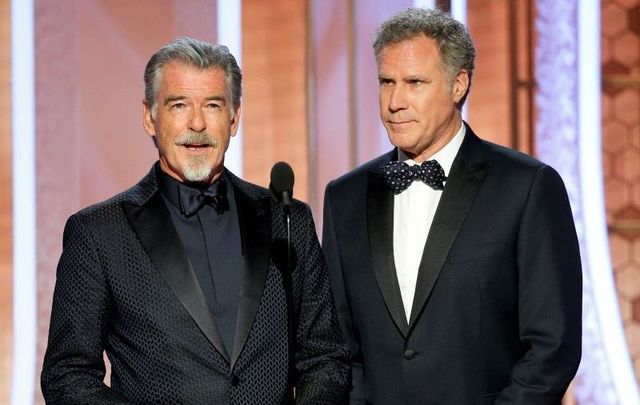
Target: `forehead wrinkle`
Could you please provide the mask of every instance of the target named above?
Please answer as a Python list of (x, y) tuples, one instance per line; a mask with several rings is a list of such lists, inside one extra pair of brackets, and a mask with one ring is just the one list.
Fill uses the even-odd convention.
[(435, 69), (447, 76), (449, 75), (436, 49), (435, 55), (433, 49), (416, 47), (417, 46), (402, 46), (402, 42), (384, 48), (378, 59), (378, 75), (382, 78), (392, 78), (405, 80), (416, 79), (426, 79), (433, 75)]

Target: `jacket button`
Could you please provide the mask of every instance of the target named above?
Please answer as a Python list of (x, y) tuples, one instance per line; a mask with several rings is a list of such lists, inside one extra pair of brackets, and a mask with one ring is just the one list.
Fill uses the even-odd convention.
[(411, 349), (407, 349), (404, 353), (403, 356), (406, 360), (410, 360), (414, 358), (416, 356), (416, 352), (415, 351)]
[(240, 381), (239, 377), (237, 375), (233, 375), (231, 379), (231, 385), (234, 387), (238, 385)]

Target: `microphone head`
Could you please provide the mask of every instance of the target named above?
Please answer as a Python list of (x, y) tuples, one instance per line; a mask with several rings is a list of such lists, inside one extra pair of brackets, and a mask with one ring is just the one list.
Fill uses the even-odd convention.
[(282, 192), (288, 192), (289, 198), (293, 195), (294, 174), (292, 169), (288, 163), (282, 161), (277, 163), (272, 167), (270, 188), (277, 198), (282, 201)]

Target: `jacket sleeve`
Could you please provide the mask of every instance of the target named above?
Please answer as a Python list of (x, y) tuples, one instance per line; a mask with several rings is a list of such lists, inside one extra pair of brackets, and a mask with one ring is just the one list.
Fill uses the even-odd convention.
[(521, 342), (528, 349), (522, 358), (512, 367), (510, 382), (497, 399), (495, 404), (559, 404), (579, 365), (581, 354), (582, 286), (581, 264), (578, 243), (567, 193), (560, 177), (551, 167), (545, 166), (539, 169), (531, 185), (519, 228), (517, 244), (519, 336)]
[(338, 244), (334, 222), (333, 209), (331, 198), (331, 182), (325, 190), (323, 221), (323, 228), (322, 247), (326, 260), (330, 278), (332, 290), (342, 335), (349, 347), (352, 376), (351, 383), (350, 399), (349, 403), (355, 405), (365, 403), (363, 388), (363, 369), (359, 345), (353, 331), (351, 312), (344, 282)]
[(305, 223), (302, 228), (305, 250), (297, 258), (297, 271), (302, 271), (304, 275), (300, 280), (300, 301), (298, 309), (298, 324), (296, 334), (296, 349), (295, 362), (299, 377), (296, 386), (296, 404), (345, 404), (348, 398), (349, 378), (348, 349), (341, 337), (331, 292), (330, 283), (324, 258), (322, 254), (309, 208), (305, 204), (302, 219)]
[(42, 391), (47, 404), (126, 404), (123, 399), (103, 383), (105, 372), (105, 366), (103, 358), (103, 344), (109, 309), (109, 294), (97, 251), (97, 247), (88, 229), (77, 215), (71, 217), (66, 223), (63, 240), (63, 251), (57, 269), (57, 277), (54, 293), (47, 350), (45, 355), (41, 379)]

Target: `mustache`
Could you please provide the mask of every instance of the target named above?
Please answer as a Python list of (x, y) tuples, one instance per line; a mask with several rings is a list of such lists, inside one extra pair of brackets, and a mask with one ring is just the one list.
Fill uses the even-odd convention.
[(175, 144), (179, 146), (192, 145), (202, 145), (216, 147), (218, 143), (216, 139), (211, 138), (206, 131), (197, 132), (193, 131), (187, 131), (175, 140)]

